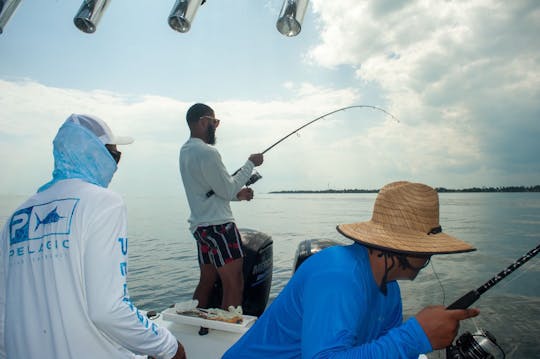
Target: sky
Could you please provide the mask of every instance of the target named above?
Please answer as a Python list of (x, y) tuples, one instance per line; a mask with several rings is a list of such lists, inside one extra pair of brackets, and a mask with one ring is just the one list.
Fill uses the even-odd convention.
[(492, 186), (529, 186), (540, 184), (540, 1), (342, 0), (338, 1), (310, 0), (300, 35), (289, 38), (280, 34), (275, 26), (283, 0), (209, 0), (199, 8), (189, 33), (179, 33), (168, 27), (167, 18), (175, 1), (111, 1), (94, 34), (82, 33), (72, 23), (82, 0), (22, 1), (0, 36), (0, 194), (30, 194), (50, 179), (53, 167), (52, 141), (59, 127), (71, 113), (87, 113), (103, 118), (116, 134), (135, 137), (134, 144), (120, 147), (123, 156), (111, 188), (129, 195), (171, 195), (183, 191), (178, 168), (179, 147), (190, 137), (184, 114), (193, 103), (202, 102), (210, 105), (221, 122), (217, 132), (217, 146), (230, 173), (241, 167), (251, 153), (261, 152), (308, 121), (343, 107), (359, 105), (380, 107), (393, 115), (368, 107), (343, 110), (318, 121), (266, 152), (264, 164), (256, 169), (264, 177), (253, 186), (256, 194), (282, 190), (375, 189), (395, 180), (422, 182), (435, 187), (458, 188)]

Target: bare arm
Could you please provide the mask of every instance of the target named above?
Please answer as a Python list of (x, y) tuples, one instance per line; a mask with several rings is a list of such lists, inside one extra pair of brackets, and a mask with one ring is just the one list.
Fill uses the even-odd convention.
[(185, 352), (183, 345), (179, 342), (178, 343), (178, 349), (176, 353), (172, 359), (185, 359), (187, 358)]

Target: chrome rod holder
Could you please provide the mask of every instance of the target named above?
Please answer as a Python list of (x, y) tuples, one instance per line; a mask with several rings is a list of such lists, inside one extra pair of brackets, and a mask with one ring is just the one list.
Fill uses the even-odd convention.
[(183, 33), (188, 32), (194, 19), (198, 9), (206, 0), (176, 0), (176, 1), (169, 15), (168, 19), (168, 23), (171, 28), (176, 31)]
[(295, 36), (300, 33), (302, 24), (309, 0), (284, 0), (284, 2), (279, 16), (276, 25), (277, 30), (282, 34), (289, 37)]
[(110, 0), (84, 0), (79, 10), (75, 16), (73, 20), (76, 27), (80, 30), (86, 33), (94, 33), (101, 18), (106, 8), (110, 2)]
[(21, 1), (22, 0), (0, 0), (0, 34), (2, 34), (5, 27), (7, 23), (17, 8)]

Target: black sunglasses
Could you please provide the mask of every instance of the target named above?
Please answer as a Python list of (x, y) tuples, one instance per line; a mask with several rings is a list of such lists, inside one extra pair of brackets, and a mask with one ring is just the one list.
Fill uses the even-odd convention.
[(120, 160), (121, 156), (121, 152), (110, 147), (106, 146), (107, 149), (110, 154), (117, 164)]
[(405, 257), (404, 260), (406, 266), (414, 270), (419, 271), (427, 267), (429, 264), (431, 260), (431, 257), (418, 257), (426, 260), (425, 263), (418, 267), (411, 265), (409, 261), (408, 262), (407, 257)]

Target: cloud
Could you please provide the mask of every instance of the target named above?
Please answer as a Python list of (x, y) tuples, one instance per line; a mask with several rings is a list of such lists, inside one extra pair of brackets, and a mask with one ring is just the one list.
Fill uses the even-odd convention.
[[(538, 121), (540, 90), (540, 45), (536, 38), (540, 30), (540, 4), (535, 1), (503, 2), (497, 1), (448, 1), (435, 3), (428, 1), (375, 1), (359, 2), (352, 0), (333, 2), (313, 0), (313, 10), (320, 17), (321, 42), (310, 50), (308, 57), (311, 63), (326, 67), (353, 66), (359, 80), (377, 83), (388, 102), (388, 108), (399, 116), (402, 122), (423, 130), (425, 138), (412, 134), (415, 144), (439, 147), (439, 154), (429, 150), (438, 163), (446, 162), (446, 171), (460, 173), (463, 168), (469, 169), (467, 178), (472, 182), (476, 173), (476, 184), (502, 184), (510, 181), (532, 183), (531, 173), (540, 173), (540, 162), (537, 155), (540, 151), (540, 125)], [(429, 138), (437, 138), (439, 143), (433, 143)], [(417, 154), (417, 160), (425, 156)]]
[[(456, 187), (518, 185), (535, 185), (540, 177), (540, 126), (539, 122), (540, 56), (536, 34), (540, 33), (540, 6), (534, 2), (454, 1), (439, 2), (436, 7), (429, 1), (363, 1), (347, 0), (336, 2), (312, 0), (312, 8), (318, 20), (321, 38), (307, 55), (310, 66), (331, 68), (352, 67), (359, 83), (373, 83), (380, 92), (374, 97), (349, 81), (347, 87), (323, 85), (314, 81), (288, 81), (271, 97), (238, 100), (230, 93), (226, 100), (209, 98), (208, 102), (222, 121), (218, 131), (218, 146), (226, 165), (232, 172), (244, 163), (249, 154), (265, 150), (290, 132), (321, 115), (345, 106), (363, 104), (382, 107), (400, 119), (398, 123), (380, 111), (357, 109), (339, 112), (300, 131), (270, 150), (260, 171), (264, 179), (256, 184), (258, 190), (342, 188), (377, 188), (390, 181), (403, 179), (424, 182), (433, 186)], [(0, 142), (2, 175), (0, 185), (5, 193), (30, 193), (49, 179), (52, 170), (51, 141), (60, 125), (71, 112), (95, 114), (107, 120), (115, 132), (136, 137), (135, 143), (122, 149), (125, 153), (112, 186), (127, 193), (162, 194), (183, 192), (177, 163), (179, 147), (189, 136), (184, 117), (191, 102), (150, 94), (135, 94), (96, 90), (89, 91), (49, 86), (31, 79), (0, 80)], [(378, 98), (379, 103), (365, 103), (367, 98)]]
[[(8, 175), (2, 176), (0, 186), (7, 193), (31, 193), (41, 184), (48, 180), (52, 171), (52, 140), (63, 121), (73, 112), (94, 114), (106, 120), (115, 133), (132, 136), (136, 139), (135, 144), (120, 148), (125, 152), (118, 172), (113, 181), (113, 186), (132, 192), (178, 192), (181, 188), (177, 165), (179, 146), (190, 136), (185, 121), (185, 113), (191, 104), (162, 96), (122, 94), (99, 90), (89, 91), (51, 87), (28, 79), (14, 81), (0, 80), (0, 104), (3, 110), (0, 114), (0, 149), (3, 154), (0, 165)], [(336, 106), (343, 106), (355, 101), (359, 95), (352, 89), (333, 89), (321, 88), (308, 84), (288, 85), (291, 99), (265, 102), (249, 101), (209, 101), (217, 116), (223, 119), (218, 135), (218, 144), (227, 165), (232, 171), (245, 162), (249, 154), (262, 151), (265, 146), (302, 124), (311, 116), (330, 111)]]

